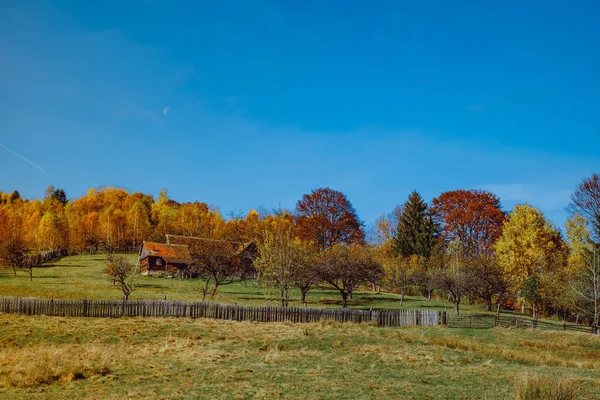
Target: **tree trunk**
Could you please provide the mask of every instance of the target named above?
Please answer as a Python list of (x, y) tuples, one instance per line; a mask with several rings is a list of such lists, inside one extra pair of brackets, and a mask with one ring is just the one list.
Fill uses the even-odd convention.
[(486, 310), (488, 311), (492, 311), (492, 300), (493, 299), (489, 298), (487, 299), (486, 300)]
[(343, 307), (344, 309), (347, 308), (348, 292), (344, 291), (341, 291), (341, 295), (343, 300)]
[(460, 311), (459, 307), (460, 301), (460, 296), (454, 296), (454, 305), (455, 315), (458, 316), (460, 315)]
[(400, 309), (402, 307), (406, 291), (407, 291), (407, 288), (404, 288), (401, 293), (400, 305)]
[(306, 302), (306, 295), (308, 291), (309, 290), (306, 290), (302, 288), (301, 289), (301, 302), (304, 303)]
[(433, 290), (431, 289), (427, 289), (427, 300), (430, 301), (431, 301), (432, 293)]

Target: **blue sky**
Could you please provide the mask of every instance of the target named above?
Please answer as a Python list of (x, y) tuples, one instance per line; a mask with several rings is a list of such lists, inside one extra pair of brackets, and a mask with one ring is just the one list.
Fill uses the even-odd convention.
[(164, 0), (70, 1), (0, 0), (0, 143), (39, 166), (44, 172), (0, 147), (0, 191), (19, 190), (24, 197), (40, 198), (49, 184), (65, 189), (70, 198), (80, 196), (90, 187), (111, 185), (156, 195), (164, 187), (176, 201), (200, 200), (219, 207), (223, 213), (262, 206), (293, 208), (297, 200), (312, 189), (327, 186), (345, 192), (367, 225), (405, 200), (414, 188), (429, 200), (444, 191), (456, 189), (488, 189), (499, 195), (506, 210), (525, 201), (542, 209), (558, 226), (564, 224), (569, 195), (581, 180), (600, 169), (600, 4), (596, 1), (459, 2), (239, 1), (168, 1)]

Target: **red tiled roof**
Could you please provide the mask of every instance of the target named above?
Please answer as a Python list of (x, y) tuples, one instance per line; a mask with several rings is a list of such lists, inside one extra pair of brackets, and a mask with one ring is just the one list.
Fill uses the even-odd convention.
[(144, 241), (142, 252), (144, 248), (149, 256), (160, 257), (169, 262), (173, 262), (188, 263), (191, 261), (189, 250), (187, 245), (166, 244), (162, 243), (148, 242)]

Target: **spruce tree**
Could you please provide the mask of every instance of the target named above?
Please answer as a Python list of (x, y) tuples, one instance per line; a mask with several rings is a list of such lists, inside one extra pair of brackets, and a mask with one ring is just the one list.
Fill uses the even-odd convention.
[(425, 257), (429, 257), (436, 243), (437, 231), (437, 227), (432, 217), (427, 205), (419, 194), (415, 191), (413, 191), (404, 205), (402, 213), (399, 219), (396, 236), (394, 239), (394, 250), (397, 255), (406, 256), (416, 255)]

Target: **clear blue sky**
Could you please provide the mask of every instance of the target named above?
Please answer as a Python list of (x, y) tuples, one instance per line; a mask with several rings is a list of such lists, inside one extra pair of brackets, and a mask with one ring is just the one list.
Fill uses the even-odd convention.
[(0, 0), (0, 143), (39, 166), (45, 173), (0, 146), (0, 191), (19, 190), (24, 197), (39, 198), (50, 183), (65, 189), (70, 198), (80, 196), (90, 187), (112, 185), (156, 195), (164, 187), (175, 201), (200, 200), (219, 207), (223, 213), (261, 206), (292, 208), (304, 192), (327, 186), (345, 192), (367, 225), (405, 199), (416, 188), (427, 200), (452, 189), (488, 189), (499, 195), (507, 211), (520, 201), (540, 207), (558, 226), (564, 224), (569, 195), (580, 180), (600, 170), (600, 1), (355, 2), (351, 1), (169, 1), (165, 0), (63, 1)]

